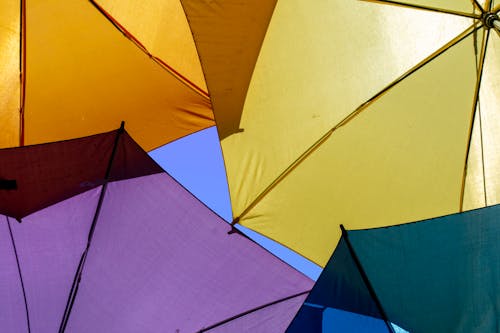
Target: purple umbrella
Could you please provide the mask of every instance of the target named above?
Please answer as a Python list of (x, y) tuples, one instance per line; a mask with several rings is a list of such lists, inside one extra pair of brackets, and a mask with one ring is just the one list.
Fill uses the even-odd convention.
[(163, 171), (122, 129), (116, 131), (63, 142), (0, 150), (0, 230), (0, 330), (4, 332), (190, 332), (283, 332), (312, 287), (312, 281), (272, 255), (234, 229)]

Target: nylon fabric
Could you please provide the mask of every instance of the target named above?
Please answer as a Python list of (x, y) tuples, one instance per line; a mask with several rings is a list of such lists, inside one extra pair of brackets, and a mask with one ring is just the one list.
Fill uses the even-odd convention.
[(402, 81), (370, 104), (357, 116), (338, 130), (264, 197), (240, 222), (242, 224), (284, 244), (320, 265), (324, 265), (340, 235), (338, 225), (343, 224), (351, 228), (365, 228), (411, 221), (458, 211), (460, 207), (460, 198), (469, 127), (472, 112), (476, 72), (472, 34)]
[[(256, 65), (246, 99), (240, 127), (244, 130), (221, 141), (227, 170), (234, 216), (238, 217), (277, 177), (328, 130), (395, 79), (471, 25), (472, 21), (465, 18), (360, 1), (328, 1), (316, 3), (312, 6), (304, 1), (282, 1), (277, 4)], [(300, 223), (297, 218), (292, 218), (291, 223)], [(224, 118), (217, 118), (219, 124), (224, 123)], [(352, 22), (365, 22), (368, 24), (352, 24)], [(271, 220), (266, 211), (265, 220)]]
[[(470, 209), (477, 208), (500, 203), (500, 151), (497, 144), (500, 139), (500, 117), (498, 114), (498, 105), (500, 105), (500, 97), (497, 92), (500, 91), (500, 45), (500, 40), (495, 32), (491, 31), (487, 50), (480, 91), (479, 101), (474, 128), (474, 138), (469, 159), (467, 174), (466, 195), (464, 202), (464, 209)], [(485, 175), (483, 177), (483, 167)]]
[(108, 21), (90, 2), (80, 1), (72, 2), (51, 0), (46, 2), (28, 1), (27, 14), (27, 70), (25, 127), (27, 144), (61, 140), (115, 129), (122, 120), (126, 121), (128, 130), (134, 135), (141, 146), (149, 150), (188, 134), (215, 125), (209, 100), (193, 90), (152, 60)]
[(100, 0), (97, 2), (146, 47), (151, 54), (158, 57), (206, 92), (207, 90), (203, 74), (192, 35), (183, 9), (179, 0), (148, 0), (147, 2), (137, 1)]
[(268, 24), (270, 20), (277, 0), (246, 1), (234, 0), (218, 0), (214, 1), (206, 0), (181, 0), (191, 28), (205, 75), (215, 114), (219, 136), (223, 138), (241, 131), (240, 120), (244, 101), (248, 86)]
[(286, 332), (299, 332), (304, 328), (310, 326), (317, 329), (310, 332), (322, 332), (321, 324), (324, 312), (326, 308), (333, 308), (365, 315), (377, 318), (382, 318), (381, 314), (367, 287), (357, 266), (350, 253), (344, 238), (341, 238), (338, 245), (325, 268), (321, 274), (302, 307)]
[(19, 75), (20, 71), (20, 5), (19, 1), (2, 1), (0, 4), (0, 101), (0, 147), (19, 145), (19, 119), (20, 97), (20, 79)]
[[(312, 285), (312, 281), (238, 233), (229, 235), (230, 225), (205, 207), (166, 173), (109, 183), (84, 270), (84, 274), (68, 323), (67, 332), (158, 332), (158, 330), (194, 332), (262, 305), (309, 290)], [(277, 328), (288, 324), (293, 316), (288, 307), (274, 307)], [(255, 325), (268, 319), (269, 314), (264, 310), (264, 316), (256, 318)]]
[[(422, 6), (442, 10), (446, 10), (456, 12), (469, 14), (474, 12), (480, 13), (477, 7), (473, 6), (473, 1), (467, 0), (396, 0), (397, 3)], [(486, 0), (479, 0), (478, 2), (485, 8)]]
[(9, 332), (27, 332), (27, 324), (25, 306), (16, 260), (8, 227), (6, 217), (0, 214), (0, 264), (2, 268), (0, 271), (0, 320), (2, 331)]
[(500, 206), (493, 206), (487, 208), (410, 224), (393, 227), (349, 232), (349, 238), (390, 320), (411, 332), (496, 332), (499, 326), (500, 292), (500, 231), (498, 221)]
[(306, 294), (286, 301), (275, 304), (232, 321), (207, 331), (207, 333), (223, 333), (246, 332), (250, 333), (255, 332), (284, 332), (292, 319), (290, 315), (296, 313), (306, 298)]
[[(98, 187), (35, 213), (24, 219), (21, 224), (15, 222), (11, 223), (21, 266), (29, 311), (31, 332), (58, 332), (59, 327), (73, 279), (81, 255), (86, 245), (88, 232), (94, 215), (101, 187)], [(25, 332), (27, 331), (5, 329), (4, 322), (0, 322), (0, 329), (5, 332)], [(24, 307), (18, 316), (26, 316)], [(2, 304), (11, 305), (2, 299)]]

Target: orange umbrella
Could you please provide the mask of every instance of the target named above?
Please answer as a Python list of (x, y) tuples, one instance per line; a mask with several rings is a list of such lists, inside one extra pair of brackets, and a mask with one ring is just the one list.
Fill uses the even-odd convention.
[[(0, 147), (4, 147), (60, 140), (113, 129), (124, 119), (127, 123), (130, 131), (144, 148), (149, 150), (186, 135), (214, 125), (210, 100), (204, 84), (203, 76), (193, 77), (188, 68), (199, 66), (192, 39), (186, 26), (177, 29), (189, 37), (182, 56), (183, 64), (172, 64), (154, 57), (144, 48), (134, 44), (135, 38), (92, 1), (18, 1), (3, 1), (0, 5), (0, 97)], [(169, 14), (171, 18), (182, 14), (182, 10), (176, 14)], [(176, 31), (160, 35), (179, 35)]]

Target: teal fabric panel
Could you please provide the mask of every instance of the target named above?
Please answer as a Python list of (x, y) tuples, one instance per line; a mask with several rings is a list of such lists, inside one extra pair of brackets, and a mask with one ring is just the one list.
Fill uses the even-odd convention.
[[(341, 239), (333, 254), (297, 315), (288, 328), (287, 333), (303, 332), (320, 333), (324, 331), (321, 324), (324, 308), (333, 308), (346, 311), (346, 313), (356, 313), (377, 318), (381, 318), (379, 311), (369, 292), (355, 263), (349, 251), (344, 238)], [(381, 332), (388, 332), (386, 328)]]
[(348, 231), (348, 237), (390, 321), (413, 333), (426, 332), (500, 332), (500, 205), (403, 225), (367, 230)]

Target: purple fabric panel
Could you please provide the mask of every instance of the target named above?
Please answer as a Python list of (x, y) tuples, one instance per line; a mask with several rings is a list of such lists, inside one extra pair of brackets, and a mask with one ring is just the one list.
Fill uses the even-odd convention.
[(285, 331), (307, 296), (306, 294), (269, 306), (236, 319), (222, 325), (206, 331), (208, 333), (281, 333)]
[[(313, 282), (251, 241), (238, 234), (227, 235), (231, 227), (201, 203), (166, 174), (157, 174), (109, 184), (84, 271), (81, 284), (68, 325), (67, 333), (90, 332), (122, 333), (131, 332), (194, 332), (246, 311), (310, 289)], [(283, 314), (283, 325), (287, 325), (295, 314), (294, 310), (287, 316)]]
[(94, 215), (100, 191), (99, 187), (44, 209), (25, 218), (21, 224), (16, 222), (11, 223), (22, 270), (30, 314), (31, 331), (35, 333), (57, 332), (59, 327), (78, 262), (87, 242), (88, 231)]
[[(24, 302), (21, 285), (14, 252), (7, 223), (6, 217), (0, 214), (0, 332), (28, 332), (25, 307)], [(11, 226), (17, 222), (10, 220)]]

